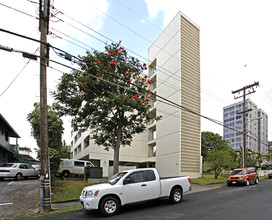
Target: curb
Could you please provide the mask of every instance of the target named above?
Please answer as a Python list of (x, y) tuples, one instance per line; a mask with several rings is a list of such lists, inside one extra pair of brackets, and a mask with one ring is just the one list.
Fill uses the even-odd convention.
[(57, 201), (50, 204), (52, 205), (55, 204), (66, 203), (73, 202), (77, 202), (78, 201), (79, 203), (79, 199), (77, 199), (73, 200), (61, 201)]

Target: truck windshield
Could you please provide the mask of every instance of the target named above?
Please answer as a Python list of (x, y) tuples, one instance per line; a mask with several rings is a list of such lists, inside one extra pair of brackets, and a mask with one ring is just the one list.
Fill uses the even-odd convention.
[(114, 175), (110, 178), (108, 179), (107, 183), (111, 183), (109, 184), (114, 185), (128, 172), (122, 172), (118, 173)]
[(246, 170), (233, 170), (231, 173), (231, 175), (245, 175), (247, 173)]

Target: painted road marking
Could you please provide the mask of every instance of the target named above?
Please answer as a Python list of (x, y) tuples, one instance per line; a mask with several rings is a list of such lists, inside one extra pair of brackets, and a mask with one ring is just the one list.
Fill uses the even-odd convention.
[(11, 182), (6, 185), (11, 185), (14, 181)]
[(13, 201), (12, 203), (6, 203), (0, 204), (0, 206), (11, 205), (13, 205)]

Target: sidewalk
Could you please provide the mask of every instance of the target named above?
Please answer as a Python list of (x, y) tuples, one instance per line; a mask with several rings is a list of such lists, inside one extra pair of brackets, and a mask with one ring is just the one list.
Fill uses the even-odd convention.
[[(187, 194), (195, 193), (205, 191), (214, 189), (218, 188), (218, 184), (215, 184), (203, 185), (191, 183), (192, 187), (192, 189), (191, 191), (186, 193)], [(77, 206), (81, 206), (80, 201), (78, 200), (76, 201), (71, 201), (59, 203), (56, 203), (52, 204), (52, 208), (54, 209), (58, 209), (68, 207)]]
[(185, 194), (189, 194), (194, 193), (205, 191), (215, 189), (219, 187), (217, 186), (222, 184), (213, 184), (203, 185), (191, 183), (192, 188), (193, 189)]

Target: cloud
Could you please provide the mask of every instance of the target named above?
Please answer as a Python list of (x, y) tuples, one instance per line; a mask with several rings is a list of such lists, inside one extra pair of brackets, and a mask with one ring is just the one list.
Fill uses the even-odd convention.
[(160, 1), (156, 0), (144, 0), (147, 5), (148, 11), (150, 17), (153, 18), (157, 17), (158, 14), (161, 9), (160, 7), (161, 3)]
[(168, 1), (162, 0), (144, 0), (147, 5), (149, 16), (153, 19), (154, 19), (158, 16), (160, 12), (162, 12), (164, 17), (163, 18), (163, 25), (166, 26), (179, 11), (179, 8), (181, 8), (182, 3), (181, 1), (171, 0), (166, 0)]

